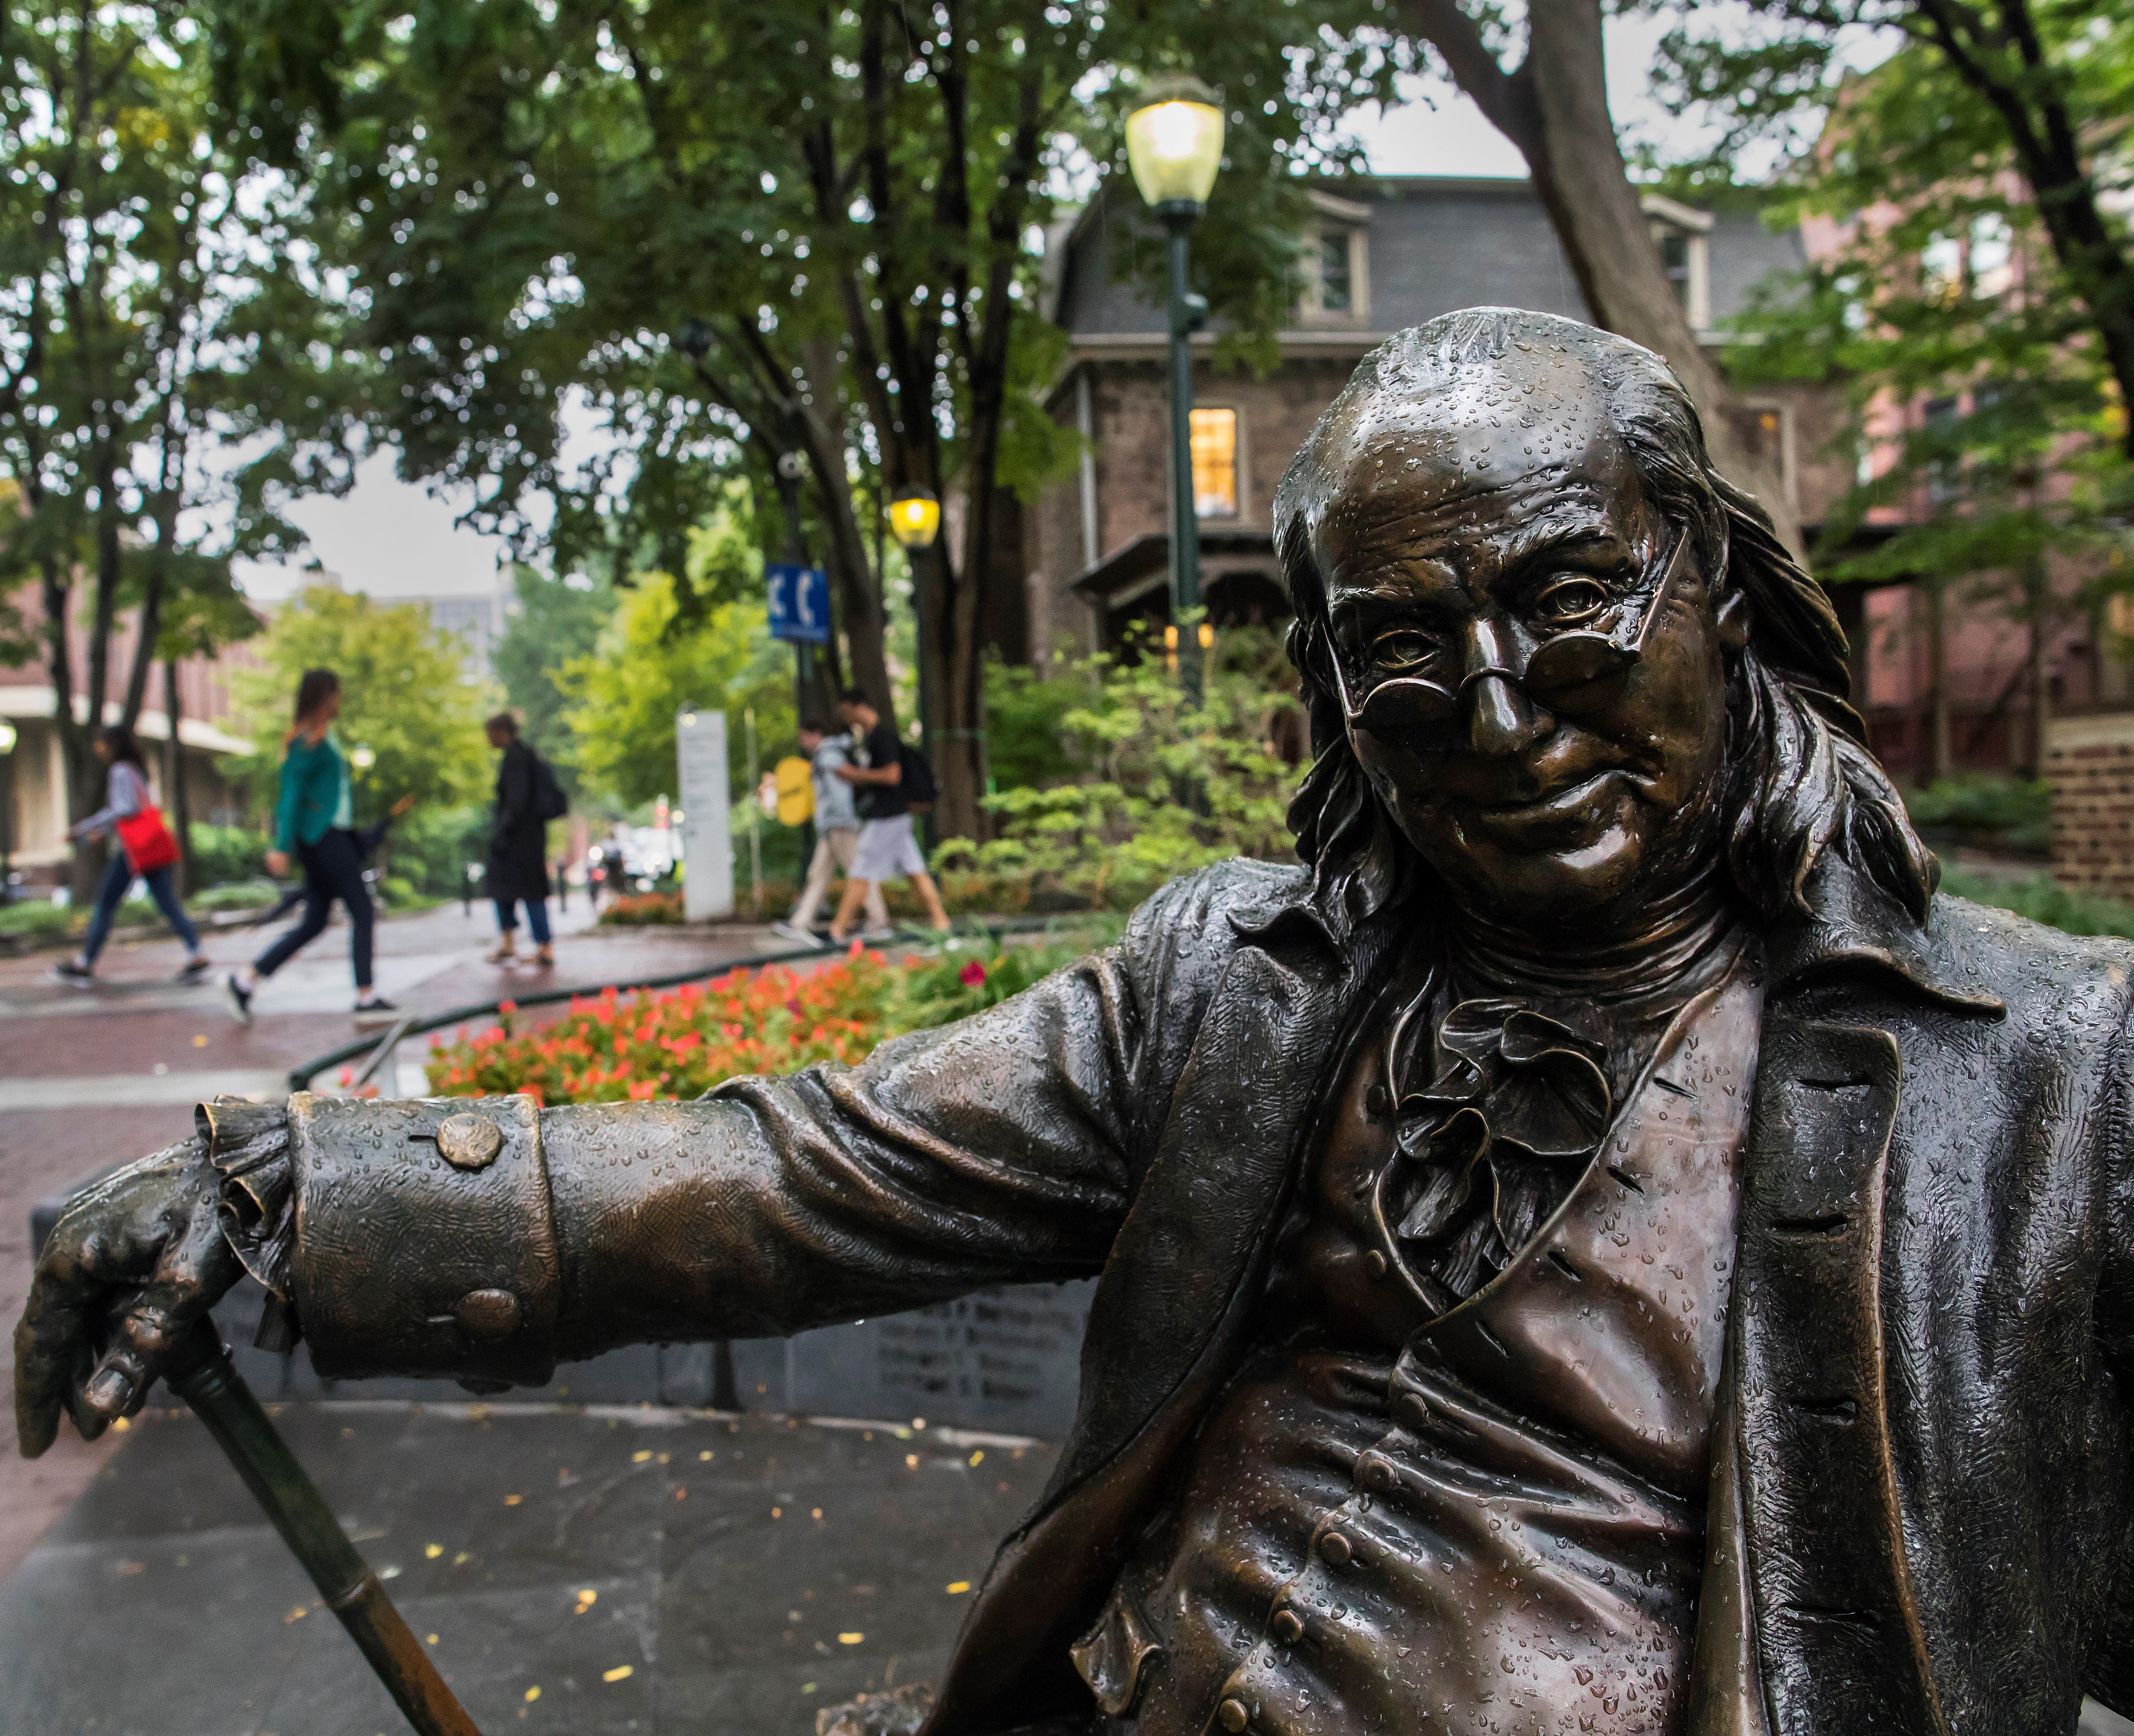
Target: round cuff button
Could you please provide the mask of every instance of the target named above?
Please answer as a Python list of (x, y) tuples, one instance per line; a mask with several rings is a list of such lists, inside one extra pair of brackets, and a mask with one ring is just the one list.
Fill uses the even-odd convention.
[(1235, 1698), (1227, 1698), (1221, 1702), (1218, 1709), (1218, 1720), (1224, 1729), (1233, 1736), (1238, 1736), (1246, 1729), (1248, 1721), (1248, 1709), (1243, 1701)]
[(448, 1163), (461, 1169), (471, 1171), (482, 1169), (495, 1160), (504, 1142), (503, 1132), (495, 1122), (483, 1116), (463, 1112), (447, 1117), (438, 1125), (435, 1136), (437, 1150)]

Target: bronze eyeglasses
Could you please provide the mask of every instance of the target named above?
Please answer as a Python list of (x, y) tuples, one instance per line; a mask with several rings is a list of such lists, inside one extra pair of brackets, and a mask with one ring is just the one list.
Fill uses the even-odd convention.
[(1612, 703), (1644, 652), (1687, 557), (1692, 539), (1686, 533), (1678, 536), (1661, 578), (1637, 620), (1634, 636), (1625, 643), (1617, 633), (1574, 629), (1544, 639), (1528, 655), (1522, 669), (1492, 664), (1464, 672), (1455, 686), (1423, 676), (1398, 676), (1378, 682), (1364, 694), (1360, 705), (1353, 701), (1338, 649), (1329, 643), (1339, 698), (1349, 726), (1388, 739), (1440, 732), (1460, 715), (1470, 691), (1485, 679), (1502, 678), (1552, 712), (1572, 716), (1598, 711)]

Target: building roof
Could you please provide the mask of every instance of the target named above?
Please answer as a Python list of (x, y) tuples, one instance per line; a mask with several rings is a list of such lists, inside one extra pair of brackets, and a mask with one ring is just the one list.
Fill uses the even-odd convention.
[[(1281, 335), (1298, 347), (1349, 348), (1461, 308), (1487, 305), (1517, 306), (1585, 319), (1587, 307), (1538, 195), (1525, 178), (1422, 177), (1361, 179), (1339, 183), (1341, 205), (1363, 214), (1369, 236), (1369, 307), (1359, 321), (1320, 319)], [(1071, 227), (1055, 231), (1058, 258), (1047, 261), (1053, 317), (1075, 338), (1102, 350), (1127, 340), (1160, 340), (1167, 329), (1163, 308), (1161, 237), (1137, 205), (1107, 189)], [(1752, 213), (1705, 215), (1712, 317), (1714, 324), (1744, 310), (1755, 287), (1774, 271), (1798, 269), (1807, 258), (1797, 231), (1771, 234)], [(1128, 271), (1119, 268), (1122, 252), (1134, 256)]]

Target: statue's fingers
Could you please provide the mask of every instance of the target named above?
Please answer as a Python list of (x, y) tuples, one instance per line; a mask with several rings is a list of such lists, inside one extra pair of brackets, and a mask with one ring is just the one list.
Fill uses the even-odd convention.
[[(145, 1402), (151, 1387), (196, 1321), (207, 1312), (220, 1289), (208, 1283), (198, 1246), (188, 1240), (164, 1259), (155, 1278), (131, 1295), (109, 1318), (104, 1348), (80, 1387), (80, 1404), (103, 1425), (138, 1411)], [(207, 1247), (220, 1249), (219, 1237)]]
[(63, 1408), (80, 1417), (72, 1401), (77, 1378), (94, 1360), (89, 1314), (70, 1277), (48, 1263), (36, 1275), (24, 1312), (14, 1331), (15, 1401), (18, 1447), (24, 1457), (36, 1458), (51, 1445)]

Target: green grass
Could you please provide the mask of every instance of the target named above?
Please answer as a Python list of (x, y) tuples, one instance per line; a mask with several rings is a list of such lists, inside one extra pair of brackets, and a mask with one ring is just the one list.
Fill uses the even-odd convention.
[(2016, 878), (1987, 876), (1945, 866), (1940, 890), (1984, 904), (2009, 909), (2023, 917), (2078, 935), (2104, 935), (2134, 938), (2134, 906), (2121, 900), (2060, 885), (2042, 873)]

